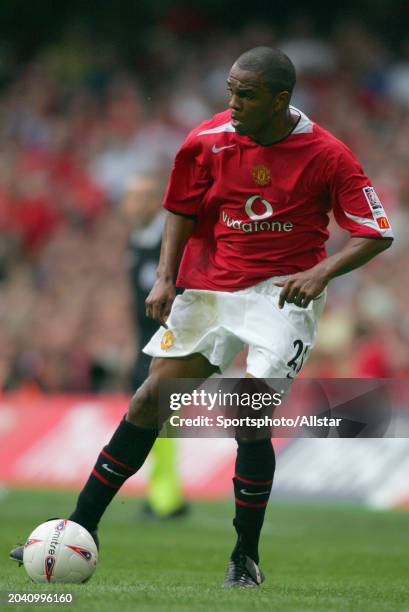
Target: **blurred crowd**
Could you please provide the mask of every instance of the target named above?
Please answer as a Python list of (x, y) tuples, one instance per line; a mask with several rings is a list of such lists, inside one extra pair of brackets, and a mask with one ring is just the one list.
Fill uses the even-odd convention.
[[(114, 48), (96, 46), (75, 30), (58, 43), (44, 48), (28, 63), (15, 67), (13, 77), (4, 80), (0, 92), (0, 388), (32, 392), (125, 391), (138, 346), (132, 322), (126, 248), (131, 229), (121, 207), (128, 182), (139, 176), (156, 175), (161, 183), (168, 174), (176, 151), (190, 127), (226, 107), (226, 77), (233, 60), (244, 50), (262, 44), (279, 46), (290, 56), (298, 69), (298, 84), (292, 102), (347, 143), (358, 156), (388, 211), (397, 238), (392, 248), (363, 269), (332, 282), (317, 348), (303, 372), (315, 376), (406, 376), (409, 372), (409, 287), (405, 264), (409, 255), (409, 39), (396, 54), (389, 50), (379, 37), (357, 22), (340, 24), (327, 40), (316, 37), (312, 24), (302, 18), (279, 35), (270, 24), (253, 23), (236, 32), (215, 28), (211, 34), (179, 37), (176, 26), (169, 24), (147, 31), (144, 49), (131, 65), (123, 63)], [(346, 235), (333, 224), (329, 251), (339, 248)]]

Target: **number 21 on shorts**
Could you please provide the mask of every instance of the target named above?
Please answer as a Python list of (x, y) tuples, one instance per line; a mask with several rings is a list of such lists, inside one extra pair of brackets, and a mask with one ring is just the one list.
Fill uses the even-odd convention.
[(290, 369), (290, 372), (287, 373), (287, 378), (293, 379), (296, 375), (301, 369), (309, 350), (309, 346), (304, 344), (300, 338), (294, 341), (293, 345), (295, 352), (292, 358), (288, 361), (287, 365)]

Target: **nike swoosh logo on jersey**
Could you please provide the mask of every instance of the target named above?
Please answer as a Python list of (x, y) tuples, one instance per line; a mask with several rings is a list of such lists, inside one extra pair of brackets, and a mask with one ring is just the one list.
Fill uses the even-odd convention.
[(251, 496), (262, 495), (270, 493), (270, 491), (269, 490), (262, 492), (249, 492), (244, 489), (241, 489), (240, 491), (242, 494)]
[(106, 463), (102, 465), (103, 468), (113, 474), (117, 475), (121, 477), (124, 477), (125, 475), (121, 473), (119, 473), (115, 471), (108, 466)]
[(212, 150), (213, 153), (218, 153), (225, 149), (231, 148), (236, 146), (236, 144), (231, 144), (233, 145), (229, 145), (220, 147), (216, 147), (216, 145), (213, 145)]

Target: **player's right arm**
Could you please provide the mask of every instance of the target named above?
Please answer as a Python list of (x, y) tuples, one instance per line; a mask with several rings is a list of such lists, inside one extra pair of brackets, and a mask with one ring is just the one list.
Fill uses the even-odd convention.
[(200, 141), (197, 137), (200, 126), (189, 134), (176, 156), (165, 196), (163, 205), (168, 210), (162, 240), (160, 259), (157, 271), (157, 279), (146, 301), (146, 315), (166, 327), (166, 320), (169, 315), (175, 296), (175, 281), (178, 264), (182, 256), (184, 247), (189, 237), (194, 230), (199, 211), (211, 182), (209, 172)]
[(195, 219), (169, 212), (167, 213), (162, 240), (160, 258), (157, 270), (157, 277), (152, 289), (146, 300), (146, 315), (151, 318), (158, 321), (162, 325), (166, 327), (166, 320), (169, 315), (176, 294), (175, 289), (175, 280), (178, 263), (181, 257), (185, 245), (195, 226)]

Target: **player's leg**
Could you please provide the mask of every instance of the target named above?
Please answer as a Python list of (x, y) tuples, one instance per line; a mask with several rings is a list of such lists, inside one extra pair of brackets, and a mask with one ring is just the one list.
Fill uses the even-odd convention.
[[(171, 518), (183, 516), (188, 513), (188, 506), (183, 497), (177, 457), (178, 453), (178, 440), (174, 438), (158, 438), (155, 442), (149, 455), (150, 463), (150, 471), (147, 486), (147, 499), (142, 512), (145, 517), (164, 518)], [(134, 390), (140, 387), (148, 375), (152, 358), (141, 351), (138, 356), (132, 376)], [(141, 331), (143, 332), (140, 341), (141, 346), (146, 346), (156, 329), (155, 323), (147, 319), (151, 324)]]
[[(275, 468), (275, 456), (272, 444), (270, 431), (263, 432), (261, 436), (255, 435), (250, 430), (240, 429), (236, 432), (237, 452), (233, 481), (235, 500), (235, 515), (233, 523), (237, 533), (237, 540), (231, 556), (224, 586), (228, 588), (239, 586), (258, 586), (264, 578), (258, 567), (259, 559), (259, 540), (268, 501), (271, 492)], [(247, 382), (246, 391), (251, 393), (255, 389), (250, 389), (251, 379), (255, 380), (250, 374), (246, 374)], [(262, 383), (257, 380), (257, 388)], [(247, 416), (243, 413), (239, 416)]]
[[(248, 377), (256, 379), (259, 383), (264, 379), (273, 379), (278, 388), (269, 388), (270, 395), (274, 391), (280, 395), (288, 389), (294, 376), (300, 371), (316, 338), (319, 320), (325, 301), (325, 293), (315, 300), (306, 309), (287, 303), (282, 311), (278, 307), (280, 290), (269, 280), (264, 281), (247, 292), (246, 301), (246, 326), (240, 330), (242, 339), (249, 347), (247, 362)], [(243, 566), (243, 558), (250, 559), (244, 572), (245, 582), (249, 572), (254, 579), (252, 584), (243, 586), (257, 586), (259, 574), (257, 564), (259, 539), (275, 470), (275, 459), (270, 435), (258, 440), (244, 439), (238, 431), (238, 448), (234, 483), (236, 502), (236, 513), (234, 522), (238, 535), (237, 543), (230, 562), (228, 574), (237, 576)], [(226, 580), (225, 586), (240, 586), (240, 580)], [(242, 559), (239, 564), (234, 559)]]
[(160, 328), (143, 349), (144, 353), (154, 356), (148, 377), (138, 389), (131, 401), (127, 415), (121, 422), (108, 445), (102, 450), (94, 469), (79, 497), (76, 509), (70, 518), (78, 522), (88, 529), (94, 531), (107, 506), (123, 483), (142, 466), (157, 436), (161, 425), (158, 421), (158, 394), (161, 381), (165, 379), (184, 378), (188, 379), (193, 378), (205, 379), (219, 369), (210, 362), (221, 364), (226, 355), (219, 355), (219, 361), (204, 356), (203, 351), (217, 341), (219, 331), (213, 325), (218, 313), (217, 299), (213, 296), (204, 295), (200, 292), (187, 290), (181, 295), (177, 296), (172, 306), (172, 310), (167, 321), (168, 329)]
[(107, 446), (103, 447), (89, 478), (79, 496), (75, 511), (69, 518), (79, 523), (90, 531), (95, 531), (106, 508), (117, 492), (127, 479), (139, 470), (143, 464), (158, 434), (161, 425), (158, 421), (158, 399), (159, 387), (162, 380), (176, 378), (208, 378), (216, 369), (202, 354), (194, 354), (186, 357), (174, 358), (157, 358), (153, 359), (148, 378), (136, 392), (131, 401), (126, 415), (119, 425)]

